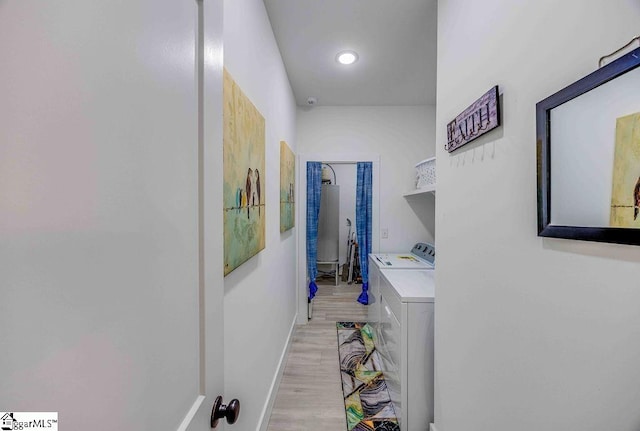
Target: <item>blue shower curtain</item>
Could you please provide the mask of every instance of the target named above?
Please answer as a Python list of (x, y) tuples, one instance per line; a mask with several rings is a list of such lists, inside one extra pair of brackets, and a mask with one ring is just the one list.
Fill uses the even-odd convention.
[(307, 162), (307, 211), (306, 220), (307, 224), (306, 235), (307, 269), (310, 282), (308, 299), (311, 300), (315, 296), (317, 289), (316, 281), (317, 273), (317, 248), (318, 224), (322, 186), (322, 162)]
[(356, 208), (356, 232), (359, 250), (359, 254), (362, 282), (362, 291), (358, 299), (361, 304), (368, 305), (368, 256), (371, 252), (372, 232), (372, 162), (357, 162), (357, 169)]

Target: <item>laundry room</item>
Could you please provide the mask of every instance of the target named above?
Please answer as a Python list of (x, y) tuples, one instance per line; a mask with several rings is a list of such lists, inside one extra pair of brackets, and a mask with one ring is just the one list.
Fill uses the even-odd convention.
[[(340, 192), (338, 247), (340, 272), (346, 265), (348, 281), (350, 262), (347, 262), (349, 251), (347, 237), (349, 230), (347, 219), (351, 220), (351, 234), (357, 234), (356, 194), (357, 184), (357, 163), (371, 161), (373, 170), (371, 189), (372, 209), (371, 219), (372, 231), (371, 249), (376, 251), (409, 252), (416, 243), (435, 243), (435, 195), (431, 192), (412, 194), (416, 190), (417, 178), (416, 164), (432, 156), (435, 150), (433, 139), (435, 132), (435, 109), (429, 106), (403, 107), (345, 107), (315, 106), (298, 108), (297, 123), (299, 162), (298, 189), (300, 193), (300, 202), (307, 203), (307, 190), (306, 165), (308, 161), (322, 161), (326, 179), (336, 181)], [(299, 250), (307, 250), (306, 217), (300, 217)], [(298, 285), (299, 310), (306, 309), (307, 286), (304, 281)], [(319, 265), (319, 270), (325, 270), (320, 283), (335, 284), (331, 265)], [(298, 280), (307, 280), (307, 257), (301, 254), (298, 266)], [(298, 318), (301, 323), (307, 316), (299, 311)], [(302, 205), (300, 211), (305, 211), (306, 207)]]
[(507, 1), (503, 0), (237, 0), (155, 1), (0, 0), (0, 292), (0, 371), (0, 425), (4, 428), (45, 421), (64, 430), (393, 431), (640, 431), (640, 125), (640, 0)]
[[(347, 162), (322, 162), (322, 188), (318, 230), (318, 272), (321, 283), (330, 282), (337, 285), (339, 279), (343, 282), (360, 284), (362, 283), (357, 236), (356, 215), (357, 163)], [(415, 242), (433, 242), (434, 220), (429, 211), (433, 214), (433, 208), (429, 204), (435, 200), (426, 196), (427, 193), (432, 193), (435, 188), (435, 159), (427, 159), (431, 165), (432, 173), (428, 183), (423, 179), (420, 185), (420, 164), (416, 165), (415, 171), (416, 179), (416, 188), (403, 194), (406, 202), (405, 211), (413, 212), (426, 229), (423, 237), (415, 236)], [(380, 227), (381, 246), (394, 247), (394, 241), (389, 241), (389, 227)], [(392, 232), (403, 236), (411, 233), (396, 227), (395, 223), (391, 223)]]
[[(315, 106), (299, 108), (297, 125), (299, 157), (298, 189), (304, 206), (299, 221), (299, 250), (306, 250), (299, 257), (298, 278), (299, 320), (309, 338), (327, 337), (327, 344), (318, 350), (318, 354), (331, 356), (336, 348), (330, 340), (338, 321), (338, 338), (355, 336), (370, 337), (369, 345), (374, 346), (373, 363), (361, 365), (385, 371), (367, 387), (386, 388), (375, 413), (382, 423), (411, 424), (408, 429), (426, 428), (433, 419), (433, 406), (433, 327), (435, 288), (435, 179), (433, 110), (429, 107), (337, 107)], [(284, 405), (278, 401), (288, 393), (283, 389), (276, 399), (272, 421), (273, 430), (284, 424), (275, 419), (306, 402), (302, 397), (295, 403)], [(327, 400), (345, 397), (344, 408), (363, 409), (357, 400), (348, 398), (349, 393), (328, 388), (315, 394)], [(408, 356), (418, 358), (425, 367), (406, 373)], [(284, 387), (304, 386), (304, 380), (284, 376)], [(429, 160), (430, 177), (428, 181), (420, 176), (424, 160)], [(333, 364), (320, 364), (317, 373), (332, 373)], [(320, 199), (317, 221), (312, 215), (317, 195)], [(332, 225), (332, 240), (327, 242), (326, 224)], [(359, 400), (368, 400), (368, 392), (357, 390)], [(337, 350), (348, 357), (349, 347), (340, 345)], [(336, 411), (336, 427), (342, 416)], [(291, 348), (295, 350), (301, 347), (294, 343)], [(336, 273), (335, 255), (339, 262)], [(323, 217), (333, 218), (329, 224)], [(326, 252), (327, 244), (333, 254)], [(348, 146), (350, 152), (341, 151)]]

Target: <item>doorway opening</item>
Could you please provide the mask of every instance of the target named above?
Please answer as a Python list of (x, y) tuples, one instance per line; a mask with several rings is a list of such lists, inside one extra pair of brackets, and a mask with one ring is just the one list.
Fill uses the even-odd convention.
[[(341, 308), (339, 304), (351, 301), (356, 302), (362, 288), (362, 284), (357, 284), (355, 257), (356, 205), (357, 162), (370, 162), (372, 172), (370, 189), (372, 201), (371, 210), (371, 252), (379, 251), (379, 154), (357, 154), (352, 156), (310, 155), (300, 155), (298, 161), (299, 171), (298, 180), (301, 206), (298, 212), (298, 224), (300, 231), (298, 246), (298, 275), (297, 279), (298, 313), (298, 324), (306, 324), (313, 316), (313, 300), (309, 300), (309, 276), (307, 270), (307, 216), (306, 212), (307, 196), (307, 162), (321, 162), (326, 172), (323, 178), (322, 198), (326, 204), (318, 220), (317, 269), (316, 282), (323, 299), (322, 304), (336, 304), (335, 310)], [(325, 309), (321, 318), (330, 318), (326, 314), (332, 312)]]

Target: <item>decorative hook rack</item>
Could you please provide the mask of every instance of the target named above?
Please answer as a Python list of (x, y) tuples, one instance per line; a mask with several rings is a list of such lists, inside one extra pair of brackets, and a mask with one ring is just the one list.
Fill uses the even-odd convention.
[(604, 60), (617, 54), (624, 50), (630, 46), (635, 42), (639, 42), (639, 47), (640, 45), (640, 36), (634, 38), (629, 42), (627, 44), (616, 50), (610, 54), (604, 56), (599, 59), (598, 66), (599, 68), (603, 67), (603, 62)]

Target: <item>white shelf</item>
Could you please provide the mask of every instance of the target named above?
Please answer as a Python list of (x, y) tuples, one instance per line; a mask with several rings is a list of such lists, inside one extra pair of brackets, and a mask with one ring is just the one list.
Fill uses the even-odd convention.
[(429, 193), (433, 193), (434, 195), (436, 190), (436, 186), (437, 185), (433, 184), (425, 187), (408, 192), (403, 195), (405, 197), (424, 194)]

